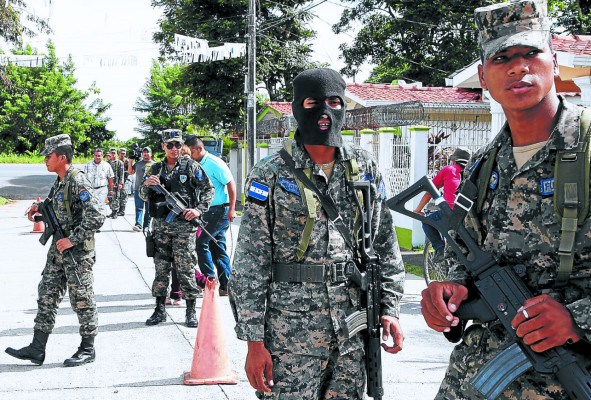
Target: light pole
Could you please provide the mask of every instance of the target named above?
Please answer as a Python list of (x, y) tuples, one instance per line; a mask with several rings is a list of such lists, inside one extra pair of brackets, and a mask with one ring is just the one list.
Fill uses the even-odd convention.
[(256, 136), (256, 55), (256, 9), (255, 0), (249, 0), (248, 4), (249, 8), (248, 15), (248, 65), (247, 88), (247, 131), (246, 140), (248, 152), (248, 157), (247, 172), (254, 166), (255, 160)]

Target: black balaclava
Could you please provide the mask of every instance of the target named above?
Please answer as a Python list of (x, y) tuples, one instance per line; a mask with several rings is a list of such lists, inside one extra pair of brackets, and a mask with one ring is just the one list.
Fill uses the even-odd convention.
[[(292, 112), (299, 126), (293, 138), (300, 144), (315, 145), (321, 145), (333, 147), (342, 147), (341, 129), (344, 124), (346, 111), (345, 92), (346, 84), (342, 77), (336, 71), (326, 68), (319, 68), (306, 70), (298, 75), (293, 81), (294, 97), (292, 104)], [(325, 103), (326, 99), (334, 96), (340, 98), (342, 102), (342, 108), (338, 110), (333, 109)], [(320, 130), (318, 123), (322, 115), (327, 115), (330, 122), (329, 130)], [(314, 108), (303, 108), (303, 101), (308, 97), (316, 99), (318, 103)]]

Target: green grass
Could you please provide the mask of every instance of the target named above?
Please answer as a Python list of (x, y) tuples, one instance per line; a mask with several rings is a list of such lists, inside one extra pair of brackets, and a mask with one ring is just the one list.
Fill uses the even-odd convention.
[[(8, 163), (31, 164), (44, 164), (44, 156), (36, 155), (27, 156), (29, 155), (10, 155), (2, 154), (0, 157), (0, 163)], [(79, 156), (73, 158), (73, 164), (84, 164), (93, 159), (93, 157)]]
[(408, 264), (409, 263), (405, 263), (405, 270), (408, 274), (409, 273), (422, 277), (424, 277), (424, 273), (423, 272), (422, 267)]
[(10, 202), (10, 200), (1, 196), (0, 197), (0, 206), (4, 205)]

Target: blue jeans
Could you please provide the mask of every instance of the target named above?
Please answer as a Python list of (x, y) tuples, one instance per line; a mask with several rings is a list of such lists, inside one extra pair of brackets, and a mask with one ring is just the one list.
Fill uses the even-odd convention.
[[(145, 225), (143, 223), (145, 206), (147, 204), (139, 195), (139, 191), (134, 191), (135, 209), (135, 217), (136, 225), (143, 226)], [(146, 211), (145, 215), (146, 219), (145, 227), (148, 228), (150, 227), (150, 221), (149, 212)]]
[[(433, 227), (427, 224), (423, 224), (423, 229), (427, 237), (431, 243), (434, 250), (436, 250), (441, 247), (445, 245), (445, 243), (439, 231)], [(435, 220), (433, 221), (440, 221), (442, 214), (442, 210), (438, 210), (434, 212), (425, 217)]]
[(203, 232), (198, 237), (196, 243), (196, 250), (198, 258), (198, 265), (201, 272), (209, 277), (215, 277), (216, 273), (213, 266), (217, 269), (217, 273), (221, 289), (226, 291), (231, 272), (230, 260), (226, 250), (226, 232), (230, 225), (227, 218), (229, 207), (220, 205), (212, 207), (203, 215), (202, 220), (206, 223), (205, 228), (218, 242), (218, 246), (214, 243), (210, 244), (211, 238)]

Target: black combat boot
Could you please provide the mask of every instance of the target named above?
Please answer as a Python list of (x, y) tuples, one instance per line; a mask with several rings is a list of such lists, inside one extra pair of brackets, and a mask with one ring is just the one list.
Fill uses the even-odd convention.
[(161, 322), (165, 322), (167, 318), (165, 308), (165, 303), (166, 297), (162, 296), (163, 297), (156, 297), (156, 307), (154, 312), (150, 318), (146, 321), (146, 325), (156, 325)]
[(6, 353), (16, 358), (24, 360), (29, 360), (33, 363), (37, 365), (42, 365), (44, 361), (45, 357), (45, 349), (49, 334), (39, 330), (35, 330), (33, 340), (30, 345), (17, 350), (13, 348), (6, 348)]
[(191, 300), (187, 299), (186, 302), (186, 326), (189, 327), (194, 328), (198, 327), (198, 321), (196, 315), (196, 300), (194, 299)]
[(64, 366), (69, 367), (73, 367), (92, 362), (95, 360), (94, 336), (82, 336), (81, 344), (78, 349), (71, 358), (64, 360)]
[(110, 218), (115, 219), (117, 218), (117, 214), (116, 212), (112, 212), (112, 215), (111, 213)]

